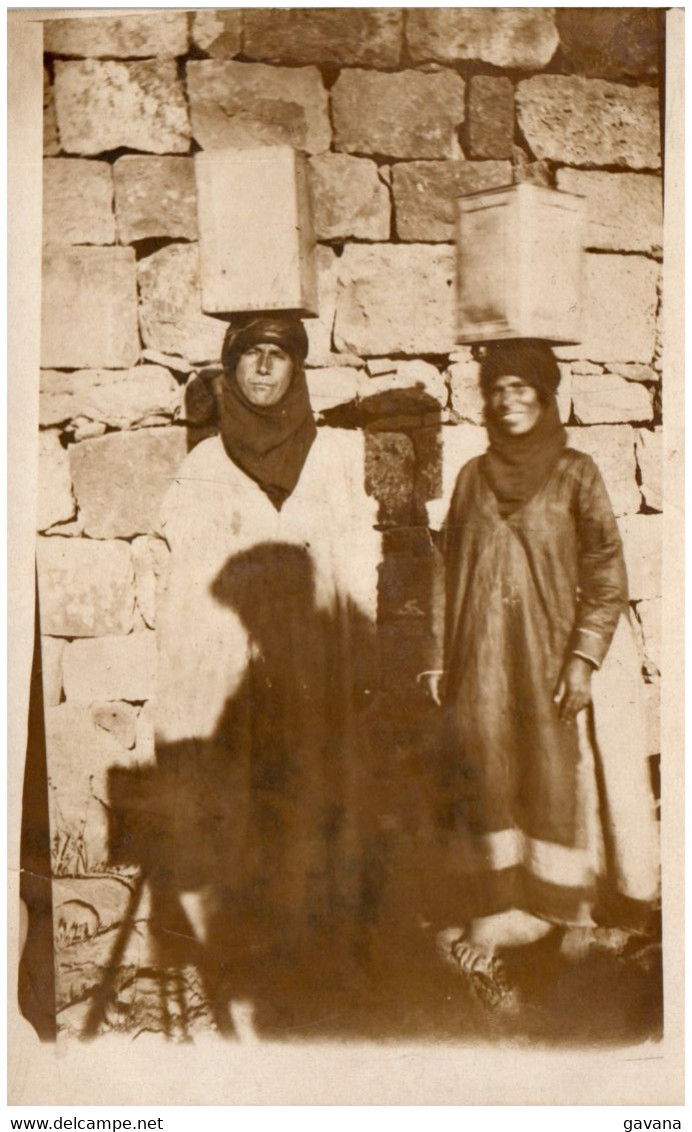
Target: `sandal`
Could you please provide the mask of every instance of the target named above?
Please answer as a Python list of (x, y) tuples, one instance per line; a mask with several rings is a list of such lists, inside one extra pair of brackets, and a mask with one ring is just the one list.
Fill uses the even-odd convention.
[(509, 1014), (517, 1013), (521, 1005), (518, 989), (510, 984), (505, 966), (499, 958), (479, 950), (466, 940), (462, 935), (443, 952), (445, 961), (457, 971), (463, 974), (474, 997), (485, 1007), (493, 1011)]

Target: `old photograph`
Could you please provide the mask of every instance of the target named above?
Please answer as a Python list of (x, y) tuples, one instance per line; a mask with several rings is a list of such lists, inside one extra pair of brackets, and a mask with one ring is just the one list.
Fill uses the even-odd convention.
[[(681, 400), (682, 372), (666, 338), (668, 191), (674, 177), (666, 126), (675, 93), (667, 60), (683, 28), (664, 7), (172, 8), (10, 13), (38, 45), (9, 110), (17, 122), (42, 85), (40, 185), (40, 364), (25, 385), (37, 403), (35, 561), (35, 620), (25, 748), (15, 754), (18, 868), (15, 1009), (42, 1049), (84, 1051), (152, 1041), (179, 1060), (209, 1041), (230, 1051), (404, 1046), (514, 1057), (515, 1085), (498, 1079), (483, 1103), (544, 1103), (521, 1082), (520, 1056), (613, 1058), (611, 1104), (636, 1058), (663, 1063), (674, 1016), (670, 916), (680, 890), (660, 846), (683, 855), (675, 803), (661, 787), (683, 763), (674, 728), (660, 728), (667, 659), (664, 572), (663, 535), (681, 458), (665, 441)], [(679, 1085), (658, 1085), (648, 1103), (681, 1104)], [(451, 1091), (423, 1103), (469, 1103), (460, 1084)]]

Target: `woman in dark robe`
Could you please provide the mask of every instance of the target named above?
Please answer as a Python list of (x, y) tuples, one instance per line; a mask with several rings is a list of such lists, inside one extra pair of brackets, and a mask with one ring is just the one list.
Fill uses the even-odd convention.
[(479, 369), (489, 443), (486, 453), (465, 465), (458, 476), (444, 530), (445, 588), (444, 670), (438, 692), (445, 711), (446, 745), (439, 821), (443, 855), (435, 921), (454, 925), (438, 932), (438, 947), (486, 1005), (515, 1009), (517, 1000), (498, 952), (534, 942), (561, 926), (594, 928), (596, 911), (607, 903), (621, 927), (642, 930), (658, 896), (657, 835), (637, 700), (638, 667), (628, 620), (627, 582), (620, 535), (600, 473), (590, 457), (569, 447), (556, 402), (560, 371), (548, 345), (517, 341), (487, 346)]

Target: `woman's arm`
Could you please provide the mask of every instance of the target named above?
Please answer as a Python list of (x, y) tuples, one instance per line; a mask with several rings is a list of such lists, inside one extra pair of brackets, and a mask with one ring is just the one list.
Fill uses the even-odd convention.
[(607, 653), (620, 616), (626, 608), (628, 595), (626, 570), (621, 539), (608, 494), (599, 471), (592, 459), (587, 459), (577, 487), (574, 503), (578, 542), (578, 571), (579, 599), (570, 650), (572, 654), (583, 658), (598, 669)]
[(591, 700), (591, 679), (593, 671), (599, 668), (608, 651), (619, 617), (627, 605), (627, 579), (621, 540), (606, 488), (594, 462), (589, 457), (583, 464), (575, 495), (574, 504), (578, 543), (579, 600), (569, 650), (554, 697), (562, 721), (570, 724)]

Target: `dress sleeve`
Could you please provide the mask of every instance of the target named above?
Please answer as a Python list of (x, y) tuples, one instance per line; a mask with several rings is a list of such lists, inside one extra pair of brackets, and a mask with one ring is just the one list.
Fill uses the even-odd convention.
[(580, 476), (574, 502), (578, 541), (578, 558), (579, 599), (571, 644), (571, 652), (586, 659), (598, 669), (607, 653), (620, 616), (625, 611), (627, 602), (627, 578), (621, 538), (607, 491), (600, 473), (593, 461), (588, 459)]

